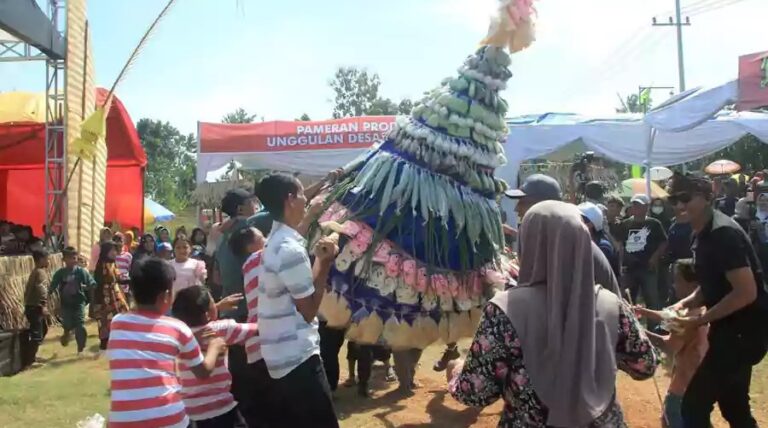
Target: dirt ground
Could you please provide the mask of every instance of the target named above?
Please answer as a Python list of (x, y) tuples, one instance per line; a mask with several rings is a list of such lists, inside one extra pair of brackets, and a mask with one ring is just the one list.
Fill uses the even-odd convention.
[[(431, 427), (457, 428), (464, 427), (490, 428), (496, 427), (502, 406), (501, 400), (482, 410), (464, 407), (447, 394), (444, 373), (436, 373), (430, 368), (442, 351), (442, 347), (435, 345), (425, 351), (417, 375), (420, 386), (413, 397), (404, 397), (396, 391), (397, 384), (384, 382), (383, 366), (375, 365), (373, 376), (373, 396), (367, 399), (357, 397), (355, 388), (339, 387), (336, 396), (337, 411), (344, 428), (400, 427), (404, 428)], [(637, 382), (620, 372), (617, 393), (629, 426), (633, 428), (660, 428), (661, 409), (653, 380)], [(768, 424), (768, 416), (765, 400), (753, 390), (753, 404), (758, 421), (763, 425)], [(656, 376), (662, 398), (669, 382), (664, 369), (659, 369)], [(715, 411), (713, 418), (715, 428), (728, 427)], [(346, 362), (341, 354), (342, 372), (342, 383), (346, 376)], [(462, 349), (466, 349), (468, 344), (464, 342)]]

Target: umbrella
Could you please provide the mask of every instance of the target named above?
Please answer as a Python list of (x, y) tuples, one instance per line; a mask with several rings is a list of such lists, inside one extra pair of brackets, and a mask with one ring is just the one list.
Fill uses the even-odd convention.
[[(651, 180), (656, 181), (662, 181), (667, 180), (673, 176), (673, 172), (669, 169), (665, 167), (652, 167), (650, 171)], [(648, 172), (642, 176), (645, 178)]]
[(737, 163), (731, 160), (721, 159), (722, 160), (717, 160), (708, 165), (704, 170), (708, 174), (714, 175), (731, 174), (735, 174), (741, 170), (741, 166)]
[(175, 218), (175, 214), (163, 206), (158, 203), (147, 198), (144, 198), (144, 224), (151, 224), (157, 222), (164, 222), (169, 221)]
[[(622, 184), (620, 196), (624, 198), (630, 198), (637, 194), (647, 194), (646, 185), (646, 181), (643, 179), (635, 178), (633, 179), (628, 179), (623, 181)], [(666, 198), (669, 194), (656, 183), (652, 181), (651, 186), (651, 198)]]

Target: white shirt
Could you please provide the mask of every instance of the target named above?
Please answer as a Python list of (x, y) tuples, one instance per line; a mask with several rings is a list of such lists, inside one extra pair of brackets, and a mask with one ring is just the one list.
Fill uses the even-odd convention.
[(182, 290), (197, 285), (203, 285), (207, 276), (207, 272), (205, 266), (205, 262), (191, 258), (184, 262), (178, 262), (172, 259), (171, 263), (175, 270), (176, 274), (176, 278), (174, 281), (172, 290), (174, 298), (177, 293)]
[(258, 295), (257, 312), (262, 355), (272, 378), (277, 379), (284, 377), (313, 355), (319, 355), (319, 338), (317, 317), (308, 324), (297, 310), (294, 300), (310, 297), (315, 291), (310, 260), (305, 246), (307, 241), (296, 231), (283, 223), (275, 221), (273, 227), (262, 254), (262, 262), (258, 269)]

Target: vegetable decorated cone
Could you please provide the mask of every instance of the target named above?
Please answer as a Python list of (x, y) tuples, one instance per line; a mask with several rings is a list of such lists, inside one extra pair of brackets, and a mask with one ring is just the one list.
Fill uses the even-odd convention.
[(316, 239), (322, 233), (338, 233), (340, 250), (331, 272), (331, 290), (325, 297), (319, 310), (331, 327), (349, 327), (347, 338), (362, 343), (377, 343), (382, 339), (394, 349), (424, 348), (440, 338), (448, 343), (473, 335), (484, 304), (509, 281), (510, 261), (503, 255), (504, 243), (498, 199), (507, 188), (506, 183), (494, 177), (494, 170), (506, 162), (501, 142), (506, 139), (507, 130), (503, 119), (509, 106), (499, 95), (510, 76), (510, 58), (505, 49), (520, 50), (533, 42), (532, 0), (503, 0), (483, 46), (460, 67), (456, 76), (445, 80), (440, 87), (428, 93), (408, 117), (400, 117), (385, 141), (345, 168), (346, 174), (324, 197), (325, 210), (313, 235)]

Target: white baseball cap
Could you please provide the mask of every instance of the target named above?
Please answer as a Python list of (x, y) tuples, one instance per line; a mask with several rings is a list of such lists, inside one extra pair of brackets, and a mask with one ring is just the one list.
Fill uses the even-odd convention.
[(578, 207), (584, 217), (594, 226), (595, 230), (599, 232), (603, 230), (604, 222), (604, 218), (602, 210), (595, 204), (590, 202), (586, 202), (578, 205)]
[(649, 205), (651, 200), (650, 199), (646, 194), (636, 194), (631, 198), (630, 203), (637, 203), (643, 205)]

